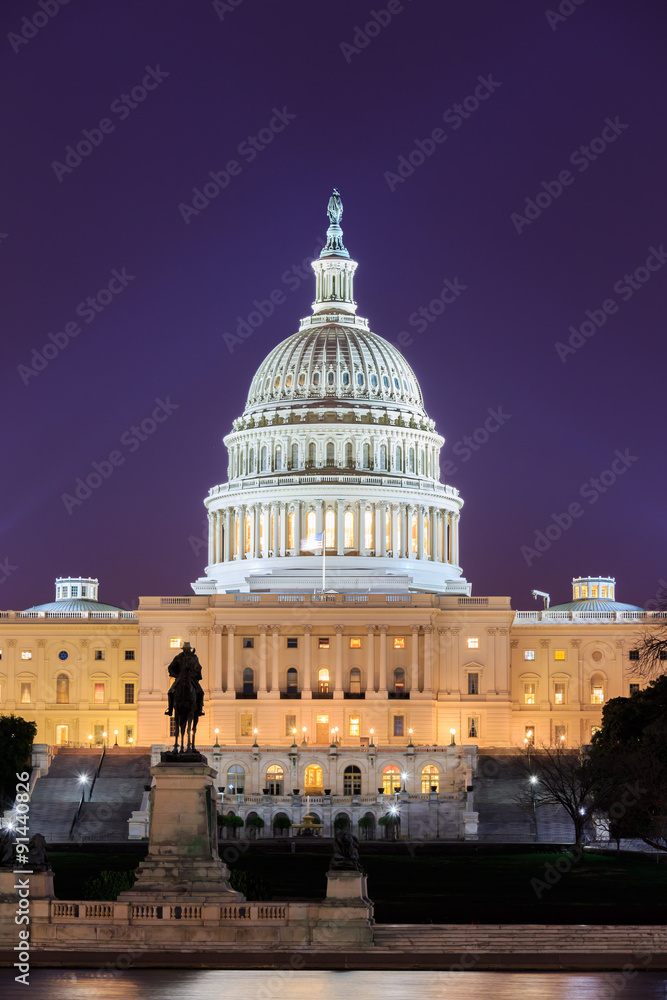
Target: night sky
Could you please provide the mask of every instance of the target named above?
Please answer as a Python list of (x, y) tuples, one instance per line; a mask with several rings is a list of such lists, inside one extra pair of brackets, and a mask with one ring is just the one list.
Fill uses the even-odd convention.
[[(206, 563), (203, 496), (227, 477), (223, 436), (243, 410), (250, 381), (262, 358), (310, 312), (315, 280), (298, 269), (324, 238), (330, 189), (341, 189), (345, 243), (358, 265), (354, 294), (373, 331), (400, 345), (421, 383), (427, 411), (444, 437), (441, 478), (462, 491), (461, 564), (475, 594), (511, 595), (514, 608), (536, 608), (530, 588), (550, 591), (553, 603), (570, 599), (572, 575), (615, 574), (618, 600), (647, 605), (667, 575), (664, 472), (665, 310), (667, 303), (667, 86), (664, 3), (641, 0), (566, 0), (546, 11), (547, 2), (296, 0), (121, 0), (111, 1), (5, 0), (2, 11), (2, 171), (1, 196), (3, 477), (0, 607), (18, 609), (51, 599), (56, 575), (98, 575), (101, 601), (135, 607), (140, 594), (187, 594)], [(250, 337), (235, 344), (237, 326), (278, 288), (285, 296)], [(77, 480), (93, 473), (95, 462), (109, 475), (83, 502), (71, 504)], [(537, 533), (556, 523), (563, 524), (532, 554)], [(439, 297), (447, 279), (459, 292), (446, 306)], [(578, 517), (560, 517), (575, 503)]]

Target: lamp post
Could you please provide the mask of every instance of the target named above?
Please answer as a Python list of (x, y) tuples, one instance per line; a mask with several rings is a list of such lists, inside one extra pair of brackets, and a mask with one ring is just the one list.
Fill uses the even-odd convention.
[(297, 747), (296, 741), (296, 737), (297, 729), (293, 727), (292, 731), (293, 735), (293, 740), (292, 747), (295, 748)]
[(528, 765), (530, 769), (530, 749), (532, 744), (533, 730), (528, 730), (524, 739), (524, 744), (527, 750), (528, 761)]
[(85, 796), (87, 788), (88, 773), (79, 775), (79, 780), (83, 787), (82, 792), (83, 799), (85, 802)]
[(107, 733), (105, 730), (102, 735), (103, 737), (104, 742), (104, 746), (106, 747)]
[(218, 738), (219, 730), (217, 727), (214, 731), (215, 735), (215, 742), (214, 746), (215, 748), (219, 748), (219, 743)]
[(530, 775), (529, 779), (531, 800), (535, 829), (536, 842), (539, 842), (539, 835), (536, 812), (535, 787), (539, 779), (534, 775)]
[(455, 746), (455, 735), (456, 731), (455, 728), (450, 728), (450, 744), (451, 746)]
[(409, 731), (409, 740), (408, 747), (413, 747), (412, 734), (413, 736), (413, 729), (409, 727), (408, 733)]
[(89, 749), (93, 748), (92, 747), (92, 743), (93, 735), (91, 734), (88, 735), (89, 743)]
[(257, 739), (258, 733), (258, 729), (254, 727), (253, 733), (254, 731), (254, 740), (253, 747), (258, 747), (258, 743)]
[(303, 737), (302, 742), (302, 746), (307, 746), (307, 737), (306, 735), (307, 731), (307, 727), (303, 726), (302, 729)]
[(114, 730), (115, 737), (115, 741), (114, 746), (118, 746), (118, 729)]
[(370, 732), (370, 739), (369, 746), (372, 747), (374, 746), (374, 741), (373, 736), (374, 738), (374, 730), (372, 727), (369, 732)]

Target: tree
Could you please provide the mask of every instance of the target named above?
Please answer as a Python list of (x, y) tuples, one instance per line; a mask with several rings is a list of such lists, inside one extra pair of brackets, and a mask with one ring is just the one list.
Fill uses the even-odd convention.
[(627, 698), (613, 698), (604, 706), (601, 730), (593, 738), (591, 765), (596, 772), (598, 781), (597, 803), (610, 818), (611, 836), (637, 837), (656, 849), (667, 851), (667, 677), (663, 675), (655, 679), (644, 689)]
[(576, 846), (582, 844), (584, 827), (589, 820), (596, 780), (587, 754), (582, 750), (567, 749), (560, 747), (552, 748), (544, 745), (537, 749), (531, 747), (519, 748), (517, 762), (520, 770), (534, 788), (534, 806), (559, 804), (564, 808), (573, 822)]
[(639, 654), (639, 659), (633, 662), (632, 674), (642, 679), (647, 680), (658, 677), (667, 669), (667, 588), (662, 588), (658, 593), (655, 603), (655, 614), (651, 619), (647, 619), (645, 626), (639, 636), (637, 646)]
[(37, 725), (13, 714), (0, 716), (0, 799), (3, 809), (13, 804), (15, 797), (15, 791), (17, 782), (16, 773), (30, 769), (30, 757), (32, 745), (37, 731)]

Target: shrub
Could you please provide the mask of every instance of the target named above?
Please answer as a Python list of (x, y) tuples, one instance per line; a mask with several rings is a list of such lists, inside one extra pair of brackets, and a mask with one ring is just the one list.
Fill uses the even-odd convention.
[(230, 883), (233, 889), (242, 893), (249, 901), (261, 901), (270, 899), (271, 895), (268, 886), (262, 877), (252, 872), (235, 870), (231, 872), (230, 879)]
[(115, 901), (120, 893), (132, 888), (136, 879), (134, 871), (102, 871), (97, 875), (89, 878), (84, 882), (81, 895), (83, 899), (109, 901)]
[(344, 814), (340, 814), (334, 821), (334, 830), (342, 830), (349, 829), (350, 824), (348, 816)]
[(279, 814), (281, 815), (276, 816), (273, 823), (274, 829), (278, 831), (286, 830), (290, 829), (292, 824), (290, 818), (283, 814)]

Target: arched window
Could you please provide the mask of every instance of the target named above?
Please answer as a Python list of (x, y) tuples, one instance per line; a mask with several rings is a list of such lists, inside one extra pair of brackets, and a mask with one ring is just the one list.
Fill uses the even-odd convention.
[(349, 373), (347, 372), (343, 372), (342, 375), (341, 380), (343, 385), (345, 386), (349, 386), (350, 380)]
[(318, 386), (320, 381), (320, 376), (319, 372), (314, 372), (313, 375), (312, 379), (313, 383), (314, 386)]
[(354, 468), (354, 460), (353, 447), (352, 443), (348, 442), (345, 447), (345, 451), (346, 463), (347, 468)]
[(265, 472), (267, 469), (267, 449), (264, 445), (261, 450), (261, 466), (260, 471)]
[(600, 705), (604, 704), (605, 699), (604, 678), (599, 672), (591, 676), (591, 695), (590, 702), (594, 705)]
[(385, 470), (387, 466), (387, 451), (386, 447), (383, 443), (380, 448), (380, 468)]
[(363, 468), (370, 468), (370, 444), (363, 444), (363, 458), (362, 462)]
[(367, 510), (364, 517), (365, 545), (366, 550), (370, 550), (374, 548), (373, 541), (373, 511)]
[(227, 772), (227, 781), (226, 785), (228, 793), (235, 794), (241, 794), (244, 792), (245, 780), (245, 772), (243, 767), (239, 765), (231, 765)]
[(335, 374), (333, 371), (329, 371), (327, 378), (327, 381), (329, 386), (333, 386), (335, 382)]
[(290, 549), (294, 549), (295, 545), (294, 530), (295, 521), (295, 517), (294, 512), (290, 512), (288, 516), (288, 534), (287, 547)]
[(383, 378), (383, 384), (384, 388), (389, 389), (390, 387), (390, 383), (388, 375), (384, 375)]
[(331, 549), (335, 547), (336, 543), (335, 538), (335, 515), (333, 511), (329, 510), (326, 514), (325, 519), (325, 544), (327, 549)]
[(243, 694), (245, 695), (254, 693), (254, 672), (251, 667), (244, 668), (242, 677), (243, 683)]
[(396, 449), (396, 468), (398, 471), (402, 471), (402, 449), (400, 445)]
[(320, 668), (318, 674), (318, 693), (323, 694), (328, 694), (330, 685), (330, 674), (328, 668)]
[(403, 668), (396, 668), (394, 671), (394, 692), (397, 694), (403, 694), (405, 691), (405, 672)]
[(56, 681), (56, 702), (59, 704), (69, 704), (69, 677), (65, 674), (58, 674)]
[(355, 545), (354, 538), (354, 515), (352, 511), (347, 511), (344, 516), (344, 549), (354, 549)]
[(400, 386), (399, 379), (395, 376), (394, 375), (393, 380), (394, 387), (396, 390), (400, 390)]
[(275, 451), (275, 469), (279, 471), (282, 467), (282, 449), (281, 445), (277, 445)]
[(345, 768), (343, 776), (344, 787), (343, 788), (343, 794), (347, 796), (352, 795), (361, 795), (361, 772), (358, 766), (354, 765), (350, 765)]
[(310, 442), (308, 446), (308, 467), (312, 468), (315, 464), (316, 458), (316, 447), (314, 442)]
[(291, 451), (291, 464), (293, 469), (297, 469), (299, 464), (298, 457), (298, 445), (293, 443)]
[(414, 448), (409, 448), (409, 472), (414, 474), (415, 470), (415, 455)]
[(430, 556), (430, 519), (427, 514), (424, 518), (424, 525), (423, 529), (424, 533), (424, 551), (426, 556)]
[(326, 466), (334, 466), (335, 462), (335, 447), (333, 442), (328, 442), (326, 446)]
[(400, 775), (399, 768), (394, 765), (390, 765), (385, 767), (382, 774), (382, 782), (384, 794), (393, 794), (398, 791), (400, 791)]
[(423, 794), (433, 791), (438, 792), (439, 790), (440, 774), (438, 768), (434, 765), (427, 765), (422, 769), (421, 776), (421, 790)]
[(304, 790), (307, 795), (319, 795), (323, 794), (323, 775), (322, 768), (318, 765), (313, 764), (306, 767), (304, 774)]
[(254, 474), (255, 470), (255, 453), (254, 448), (251, 448), (249, 454), (249, 472)]
[(413, 515), (411, 522), (411, 550), (414, 554), (418, 552), (418, 531), (417, 516)]
[(349, 682), (349, 688), (350, 694), (361, 694), (361, 670), (357, 666), (350, 669)]
[(306, 534), (309, 543), (314, 542), (316, 531), (316, 515), (312, 510), (307, 514), (306, 521)]
[(305, 385), (306, 379), (306, 373), (304, 372), (299, 373), (298, 384), (301, 388)]
[(358, 372), (356, 377), (357, 381), (357, 386), (359, 387), (363, 387), (364, 381), (364, 376), (362, 372)]
[(296, 668), (292, 667), (287, 669), (286, 682), (286, 686), (287, 694), (297, 694), (298, 690), (298, 673)]
[(282, 795), (284, 787), (284, 775), (283, 768), (278, 765), (272, 765), (268, 767), (266, 774), (266, 786), (270, 795)]
[(252, 552), (253, 542), (253, 519), (247, 514), (245, 518), (244, 545), (244, 552), (249, 554)]

